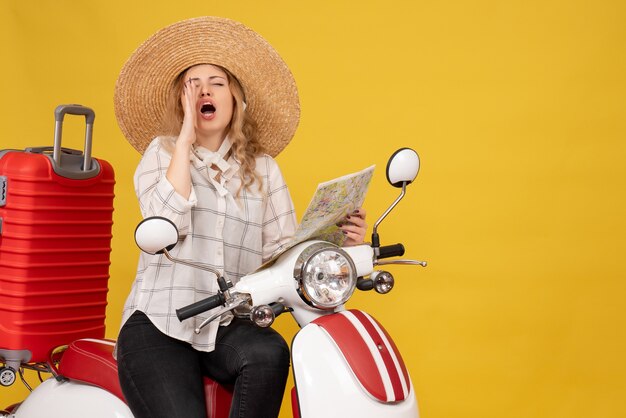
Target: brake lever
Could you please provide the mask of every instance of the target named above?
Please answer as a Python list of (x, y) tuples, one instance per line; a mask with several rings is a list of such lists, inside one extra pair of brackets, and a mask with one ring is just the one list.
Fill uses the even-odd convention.
[(249, 296), (241, 294), (236, 294), (227, 302), (225, 306), (221, 307), (218, 311), (202, 322), (194, 331), (198, 335), (204, 327), (225, 313), (248, 303), (250, 299)]
[(427, 267), (427, 262), (425, 261), (409, 260), (402, 259), (399, 259), (395, 260), (388, 260), (382, 261), (376, 260), (374, 261), (374, 265), (389, 265), (393, 264), (406, 265), (419, 265), (423, 267)]

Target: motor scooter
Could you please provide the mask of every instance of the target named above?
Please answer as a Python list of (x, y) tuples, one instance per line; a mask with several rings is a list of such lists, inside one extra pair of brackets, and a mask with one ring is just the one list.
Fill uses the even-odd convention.
[[(177, 317), (182, 321), (208, 311), (210, 315), (194, 331), (201, 334), (204, 327), (228, 312), (247, 318), (260, 327), (270, 327), (277, 316), (289, 312), (300, 327), (291, 344), (292, 369), (295, 385), (291, 392), (293, 418), (308, 418), (358, 416), (363, 417), (417, 418), (419, 414), (414, 388), (400, 352), (382, 325), (366, 312), (356, 309), (346, 309), (345, 305), (356, 289), (387, 294), (394, 286), (394, 275), (375, 267), (396, 264), (426, 266), (426, 262), (391, 258), (404, 255), (404, 246), (400, 244), (381, 246), (377, 227), (405, 195), (407, 185), (415, 179), (419, 170), (419, 157), (413, 149), (403, 148), (394, 153), (387, 164), (386, 173), (389, 183), (401, 189), (400, 195), (374, 224), (371, 243), (350, 247), (341, 247), (326, 241), (313, 240), (297, 243), (233, 285), (220, 272), (205, 265), (175, 258), (170, 253), (180, 239), (176, 226), (166, 218), (154, 217), (144, 219), (135, 230), (135, 240), (141, 250), (150, 254), (162, 254), (171, 261), (215, 273), (220, 289), (217, 294), (177, 310)], [(110, 340), (82, 339), (51, 351), (46, 365), (21, 365), (19, 375), (24, 367), (50, 373), (52, 377), (44, 381), (21, 403), (0, 411), (0, 416), (15, 418), (84, 418), (133, 418), (126, 404), (117, 379), (117, 364), (112, 355), (115, 342)], [(232, 389), (205, 378), (207, 418), (227, 418), (232, 396)]]

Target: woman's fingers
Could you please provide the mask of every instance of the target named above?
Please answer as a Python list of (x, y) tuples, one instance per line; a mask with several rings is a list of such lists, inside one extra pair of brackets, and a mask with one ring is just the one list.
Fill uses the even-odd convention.
[(196, 116), (195, 97), (197, 97), (197, 87), (191, 79), (184, 82), (181, 97), (181, 102), (184, 114), (182, 127), (180, 132), (179, 139), (188, 140), (192, 143), (195, 142)]
[(350, 215), (358, 216), (359, 217), (363, 219), (367, 218), (366, 217), (366, 213), (365, 209), (364, 209), (360, 207), (360, 208), (355, 209)]
[(365, 219), (366, 213), (364, 209), (359, 208), (346, 216), (345, 221), (339, 224), (338, 225), (347, 238), (343, 245), (347, 246), (360, 244), (364, 242), (367, 226)]

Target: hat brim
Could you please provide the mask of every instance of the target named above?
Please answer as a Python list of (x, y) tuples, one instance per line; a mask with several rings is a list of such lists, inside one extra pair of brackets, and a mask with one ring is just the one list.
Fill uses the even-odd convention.
[(296, 84), (293, 76), (286, 64), (272, 46), (257, 33), (238, 22), (226, 18), (205, 16), (177, 22), (158, 31), (139, 46), (124, 65), (117, 80), (114, 97), (115, 113), (120, 129), (133, 147), (142, 153), (153, 138), (159, 135), (164, 114), (169, 86), (178, 75), (189, 67), (199, 64), (214, 64), (225, 68), (235, 76), (243, 87), (246, 98), (246, 112), (256, 122), (259, 140), (269, 155), (275, 156), (282, 151), (292, 138), (299, 122), (300, 108)]

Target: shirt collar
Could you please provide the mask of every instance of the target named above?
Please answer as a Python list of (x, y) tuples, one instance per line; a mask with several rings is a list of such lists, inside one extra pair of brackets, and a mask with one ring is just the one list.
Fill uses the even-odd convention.
[[(213, 184), (222, 196), (227, 192), (224, 186), (225, 182), (231, 179), (239, 167), (239, 165), (233, 157), (229, 156), (227, 161), (224, 157), (228, 154), (232, 147), (232, 145), (228, 137), (226, 137), (216, 152), (215, 152), (201, 146), (195, 145), (192, 149), (192, 153), (190, 157), (193, 162), (194, 156), (200, 161), (196, 161), (196, 165), (206, 169), (209, 181)], [(214, 169), (216, 166), (218, 170)], [(218, 172), (220, 175), (218, 178)]]
[[(224, 164), (227, 161), (223, 158), (227, 155), (231, 148), (231, 142), (227, 136), (222, 142), (222, 143), (217, 151), (212, 151), (202, 146), (194, 144), (192, 148), (192, 154), (191, 159), (193, 160), (194, 155), (200, 160), (204, 162), (209, 166), (213, 164), (217, 165), (223, 172), (227, 169)], [(225, 167), (220, 167), (221, 164)]]

